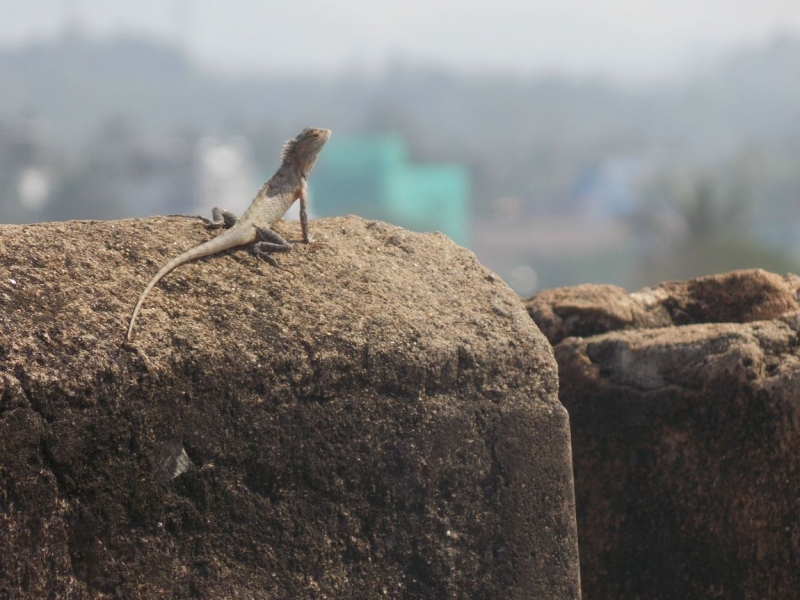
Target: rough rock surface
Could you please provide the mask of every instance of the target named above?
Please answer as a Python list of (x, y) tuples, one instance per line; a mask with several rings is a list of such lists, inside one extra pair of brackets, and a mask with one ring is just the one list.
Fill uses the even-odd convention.
[(787, 312), (800, 309), (800, 277), (793, 275), (781, 276), (761, 270), (746, 270), (683, 281), (671, 281), (630, 294), (617, 286), (590, 284), (544, 291), (526, 301), (528, 312), (551, 342), (555, 344), (570, 336), (589, 336), (615, 330), (655, 328), (700, 323), (740, 323), (770, 319)]
[(560, 398), (570, 413), (584, 598), (791, 598), (800, 590), (800, 520), (797, 515), (800, 486), (800, 318), (798, 307), (799, 278), (757, 271), (742, 271), (684, 282), (669, 282), (631, 296), (608, 286), (583, 286), (547, 292), (527, 303), (539, 326), (556, 341), (555, 352), (560, 372)]
[[(167, 259), (211, 236), (198, 221), (183, 218), (0, 226), (0, 597), (114, 598), (575, 598), (580, 593), (567, 412), (558, 403), (556, 366), (551, 350), (512, 292), (464, 251), (441, 235), (419, 235), (388, 225), (351, 217), (312, 222), (316, 243), (276, 257), (285, 272), (238, 250), (181, 266), (161, 282), (146, 300), (131, 344), (123, 343), (129, 313), (146, 282)], [(299, 239), (299, 226), (281, 225), (289, 239)]]

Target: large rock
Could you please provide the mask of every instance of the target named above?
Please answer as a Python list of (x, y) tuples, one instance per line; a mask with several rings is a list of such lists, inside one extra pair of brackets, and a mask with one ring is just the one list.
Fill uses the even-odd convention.
[[(157, 218), (139, 221), (77, 222), (0, 227), (0, 597), (251, 598), (577, 598), (579, 590), (568, 418), (557, 398), (556, 366), (549, 346), (510, 289), (442, 235), (419, 235), (380, 223), (345, 217), (311, 223), (318, 242), (276, 257), (284, 271), (237, 251), (182, 266), (156, 287), (146, 301), (131, 344), (123, 342), (128, 317), (141, 289), (164, 261), (211, 236), (194, 220)], [(299, 237), (298, 226), (282, 225), (290, 240)]]
[(617, 286), (592, 284), (542, 291), (526, 301), (529, 314), (552, 343), (556, 344), (566, 337), (575, 336), (584, 337), (615, 330), (646, 329), (701, 323), (739, 323), (768, 319), (800, 308), (800, 277), (793, 275), (780, 276), (761, 270), (746, 270), (683, 281), (671, 281), (630, 294)]
[(797, 306), (800, 278), (757, 271), (744, 271), (683, 282), (672, 282), (631, 295), (609, 286), (582, 286), (543, 293), (527, 303), (530, 312), (554, 343), (560, 371), (560, 397), (571, 416), (583, 589), (584, 598), (792, 598), (800, 591), (798, 500), (800, 492), (800, 317)]

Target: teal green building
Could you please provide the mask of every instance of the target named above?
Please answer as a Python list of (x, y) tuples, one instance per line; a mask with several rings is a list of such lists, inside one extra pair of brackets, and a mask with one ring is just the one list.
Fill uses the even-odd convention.
[(442, 231), (460, 245), (468, 246), (470, 242), (469, 198), (470, 184), (467, 169), (459, 164), (409, 164), (407, 144), (399, 135), (388, 134), (377, 136), (332, 137), (318, 160), (310, 181), (314, 214), (320, 216), (335, 216), (355, 214), (367, 219), (383, 220), (417, 231)]

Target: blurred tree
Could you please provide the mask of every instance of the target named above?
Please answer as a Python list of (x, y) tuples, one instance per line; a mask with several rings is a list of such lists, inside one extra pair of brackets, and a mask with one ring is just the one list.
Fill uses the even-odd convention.
[(669, 279), (682, 279), (746, 268), (761, 268), (776, 272), (797, 271), (798, 265), (787, 256), (756, 241), (750, 233), (749, 214), (755, 203), (744, 182), (733, 177), (724, 183), (709, 173), (691, 175), (686, 186), (679, 185), (675, 177), (660, 186), (662, 192), (667, 189), (666, 216), (651, 202), (640, 220), (644, 237), (654, 236), (660, 240), (650, 240), (649, 247), (654, 249), (645, 261), (643, 277), (650, 284)]
[(689, 243), (702, 245), (711, 241), (716, 244), (725, 239), (738, 235), (743, 227), (743, 219), (747, 203), (740, 187), (722, 196), (719, 185), (709, 175), (702, 175), (692, 182), (689, 191), (682, 194), (679, 200), (679, 210), (686, 229), (685, 237)]

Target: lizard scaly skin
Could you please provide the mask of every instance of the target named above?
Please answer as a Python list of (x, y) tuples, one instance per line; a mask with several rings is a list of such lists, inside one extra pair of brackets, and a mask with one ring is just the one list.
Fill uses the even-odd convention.
[(212, 213), (214, 221), (207, 221), (212, 228), (229, 227), (226, 231), (213, 239), (185, 252), (164, 265), (148, 284), (142, 293), (133, 311), (127, 333), (127, 340), (131, 339), (134, 325), (144, 299), (157, 282), (174, 269), (187, 262), (236, 247), (256, 242), (253, 249), (255, 255), (276, 265), (269, 252), (288, 251), (292, 246), (271, 228), (275, 223), (280, 220), (295, 200), (300, 199), (300, 218), (304, 243), (309, 243), (308, 227), (306, 206), (308, 197), (307, 178), (322, 148), (332, 134), (328, 129), (306, 128), (295, 138), (285, 143), (282, 153), (282, 163), (276, 172), (263, 186), (242, 216), (238, 219), (232, 213), (215, 208)]

